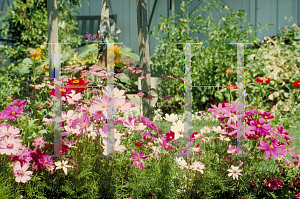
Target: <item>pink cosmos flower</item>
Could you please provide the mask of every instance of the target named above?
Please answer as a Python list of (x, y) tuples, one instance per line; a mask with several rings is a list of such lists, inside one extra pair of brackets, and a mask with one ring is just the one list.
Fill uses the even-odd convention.
[(20, 113), (23, 111), (23, 107), (19, 107), (15, 106), (14, 107), (8, 106), (7, 105), (6, 110), (2, 111), (2, 114), (5, 115), (3, 119), (6, 120), (12, 119), (13, 120), (17, 119), (17, 117), (18, 115), (23, 116), (26, 114), (24, 113)]
[(21, 101), (20, 99), (16, 99), (16, 101), (15, 99), (13, 103), (8, 103), (9, 105), (14, 106), (22, 106), (23, 107), (27, 104), (28, 104), (30, 103), (25, 101), (27, 100), (25, 99)]
[(46, 125), (51, 126), (49, 125), (54, 124), (54, 120), (52, 119), (43, 118), (43, 122), (44, 121), (46, 122), (42, 124)]
[(19, 150), (22, 146), (21, 142), (23, 142), (19, 139), (15, 139), (15, 138), (11, 136), (9, 137), (4, 137), (0, 142), (0, 154), (13, 155), (17, 155), (19, 152)]
[(14, 171), (14, 176), (16, 177), (15, 181), (19, 183), (20, 182), (25, 183), (29, 180), (32, 178), (28, 175), (32, 175), (34, 173), (31, 171), (27, 171), (28, 167), (29, 169), (29, 164), (25, 164), (21, 167), (19, 160), (18, 162), (16, 162), (13, 169)]
[(141, 80), (146, 79), (146, 77), (144, 76), (138, 78)]
[(148, 142), (154, 141), (156, 138), (151, 136), (150, 133), (150, 132), (145, 133), (147, 134), (141, 133), (142, 138)]
[(134, 156), (134, 158), (130, 158), (130, 160), (134, 160), (133, 164), (132, 165), (133, 168), (135, 164), (137, 169), (138, 168), (140, 167), (142, 170), (145, 166), (145, 162), (144, 164), (143, 160), (147, 159), (148, 156), (146, 155), (147, 156), (142, 156), (143, 154), (142, 150), (140, 150), (139, 155), (133, 150), (135, 149), (132, 149), (132, 152)]
[(137, 125), (136, 127), (135, 122), (133, 119), (131, 122), (128, 120), (124, 122), (124, 126), (131, 129), (133, 132), (133, 130), (137, 131), (141, 131), (145, 130), (147, 126), (143, 125), (145, 124), (139, 123), (138, 127)]
[(95, 120), (97, 120), (100, 118), (98, 117), (106, 118), (107, 112), (107, 97), (103, 95), (101, 99), (97, 98), (96, 97), (89, 109), (90, 113)]
[(81, 98), (81, 93), (77, 93), (76, 95), (74, 90), (72, 90), (72, 92), (69, 96), (71, 97), (67, 99), (68, 103), (71, 105), (76, 104)]
[(35, 107), (38, 107), (36, 108), (43, 109), (43, 106), (40, 105)]
[(144, 93), (137, 93), (137, 95), (141, 97), (144, 96)]
[(115, 75), (117, 76), (115, 77), (119, 77), (124, 75), (120, 73), (119, 73)]
[(22, 136), (18, 133), (20, 133), (20, 130), (17, 128), (13, 127), (10, 125), (6, 126), (6, 123), (1, 123), (5, 125), (0, 125), (0, 138), (5, 136), (10, 137), (10, 136), (13, 137), (19, 137)]
[(46, 140), (45, 142), (43, 136), (36, 136), (38, 137), (33, 140), (36, 142), (32, 143), (32, 145), (39, 146), (43, 146), (43, 145), (48, 143)]
[(77, 148), (76, 146), (72, 146), (77, 143), (77, 139), (75, 142), (73, 138), (70, 142), (67, 138), (65, 138), (60, 140), (59, 140), (61, 144), (63, 144), (69, 147), (70, 148)]
[(259, 145), (261, 147), (257, 147), (257, 149), (265, 151), (263, 150), (266, 150), (267, 151), (265, 157), (265, 159), (267, 159), (272, 155), (275, 159), (278, 158), (278, 154), (283, 155), (280, 151), (279, 153), (278, 150), (283, 150), (281, 151), (285, 150), (286, 146), (285, 145), (283, 146), (276, 146), (277, 142), (277, 140), (272, 140), (272, 144), (270, 146), (270, 144), (266, 142), (261, 142), (260, 140)]
[[(115, 151), (119, 151), (121, 152), (126, 150), (126, 147), (124, 145), (120, 145), (121, 141), (120, 139), (116, 139), (115, 143), (114, 141), (108, 141), (112, 144), (114, 144), (114, 149)], [(107, 145), (107, 141), (105, 138), (103, 141), (103, 149), (104, 147), (103, 155), (107, 156), (108, 154)]]
[(126, 101), (125, 97), (120, 97), (116, 98), (115, 96), (114, 102), (114, 106), (118, 108), (117, 109), (123, 112), (129, 112), (131, 108), (131, 104), (126, 102)]
[(53, 105), (48, 101), (45, 102), (49, 105), (49, 107), (50, 109)]

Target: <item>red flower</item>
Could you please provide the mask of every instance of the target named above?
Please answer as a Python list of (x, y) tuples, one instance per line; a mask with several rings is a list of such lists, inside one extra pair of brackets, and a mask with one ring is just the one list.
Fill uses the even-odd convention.
[(230, 75), (235, 73), (234, 72), (232, 69), (228, 69), (230, 70), (226, 70), (226, 73)]
[(247, 69), (244, 69), (244, 73), (246, 70)]
[(260, 83), (264, 83), (265, 81), (265, 84), (270, 84), (270, 79), (269, 79), (266, 77), (258, 77), (257, 79), (256, 77), (256, 82)]
[(293, 82), (293, 87), (295, 88), (296, 87), (300, 87), (300, 83), (298, 79), (297, 81)]
[(135, 142), (135, 145), (138, 147), (142, 146), (144, 143), (145, 142)]
[[(81, 91), (85, 91), (87, 88), (87, 84), (83, 79), (83, 78), (78, 79), (73, 77), (72, 79), (68, 79), (68, 84), (65, 86), (69, 87), (70, 85), (72, 90), (76, 90), (78, 94)], [(74, 86), (75, 88), (72, 87)]]

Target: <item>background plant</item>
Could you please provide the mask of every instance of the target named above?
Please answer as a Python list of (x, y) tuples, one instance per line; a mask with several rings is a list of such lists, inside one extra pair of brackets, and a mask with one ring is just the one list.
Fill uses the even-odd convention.
[[(229, 42), (259, 43), (259, 38), (254, 35), (255, 30), (251, 30), (251, 26), (248, 21), (248, 31), (241, 31), (244, 26), (239, 25), (237, 21), (241, 20), (246, 21), (246, 14), (242, 9), (223, 16), (222, 11), (226, 5), (217, 4), (218, 1), (206, 2), (208, 6), (201, 7), (192, 12), (194, 14), (202, 10), (211, 14), (206, 19), (201, 15), (189, 17), (188, 14), (191, 1), (183, 1), (180, 7), (181, 11), (168, 18), (161, 17), (161, 23), (150, 34), (161, 35), (156, 37), (161, 44), (157, 46), (153, 56), (153, 70), (160, 70), (166, 76), (166, 71), (162, 69), (166, 67), (180, 78), (184, 78), (184, 54), (183, 47), (175, 43), (184, 43), (188, 42), (195, 43), (199, 43), (198, 37), (192, 38), (188, 33), (199, 33), (208, 35), (210, 39), (202, 41), (200, 45), (192, 45), (192, 70), (193, 85), (227, 85), (233, 83), (236, 85), (236, 75), (228, 76), (224, 71), (236, 68), (236, 54), (237, 50), (235, 45), (228, 45)], [(168, 113), (181, 111), (182, 113), (183, 108), (179, 101), (183, 101), (184, 91), (183, 81), (177, 80), (170, 80), (164, 79), (162, 83), (158, 88), (159, 96), (172, 96), (172, 100), (168, 102), (159, 100), (162, 104), (163, 109), (169, 109)], [(194, 110), (205, 110), (212, 104), (225, 101), (229, 101), (229, 93), (219, 93), (220, 88), (192, 88), (193, 100), (192, 105)], [(218, 9), (222, 15), (218, 23), (215, 23), (216, 19), (213, 19), (210, 10), (214, 7)], [(255, 49), (245, 49), (245, 55), (249, 54)], [(175, 17), (180, 17), (179, 22), (172, 22)], [(175, 90), (180, 90), (180, 93)]]

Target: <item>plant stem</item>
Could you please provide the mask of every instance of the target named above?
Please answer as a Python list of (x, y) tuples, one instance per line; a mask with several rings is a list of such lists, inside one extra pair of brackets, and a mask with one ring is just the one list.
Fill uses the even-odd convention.
[(37, 119), (37, 115), (36, 104), (36, 94), (35, 81), (35, 65), (36, 63), (34, 59), (34, 72), (33, 70), (34, 74), (34, 80), (33, 78), (34, 82), (34, 101), (35, 115), (35, 119)]

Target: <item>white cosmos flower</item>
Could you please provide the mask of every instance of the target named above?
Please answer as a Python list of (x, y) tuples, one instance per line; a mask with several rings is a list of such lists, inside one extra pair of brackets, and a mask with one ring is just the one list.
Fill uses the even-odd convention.
[(181, 169), (182, 169), (187, 166), (187, 162), (181, 157), (176, 157), (175, 160), (177, 164), (178, 164)]
[(205, 166), (202, 162), (198, 161), (194, 162), (192, 166), (192, 170), (200, 171), (203, 175), (203, 170), (205, 167)]
[(164, 119), (169, 122), (176, 122), (178, 120), (178, 116), (173, 114), (173, 112), (171, 115), (167, 114), (166, 113)]
[(175, 122), (173, 122), (173, 126), (171, 128), (171, 132), (172, 130), (175, 134), (175, 139), (179, 139), (179, 138), (184, 136), (181, 134), (180, 133), (184, 131), (184, 125), (180, 119), (177, 123)]
[(68, 161), (69, 160), (63, 160), (60, 162), (61, 161), (55, 162), (56, 168), (57, 169), (63, 169), (65, 173), (66, 176), (67, 174), (67, 167), (69, 168), (72, 166), (68, 165), (67, 166)]
[(239, 167), (234, 167), (232, 164), (231, 167), (233, 169), (229, 169), (226, 171), (231, 172), (227, 175), (230, 176), (228, 177), (233, 176), (233, 179), (236, 179), (234, 178), (238, 179), (238, 175), (242, 175), (241, 176), (243, 175), (239, 172), (242, 172), (241, 168), (240, 170)]
[(210, 133), (211, 129), (210, 128), (206, 126), (205, 128), (204, 126), (204, 128), (200, 130), (200, 132), (205, 133)]

